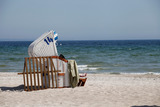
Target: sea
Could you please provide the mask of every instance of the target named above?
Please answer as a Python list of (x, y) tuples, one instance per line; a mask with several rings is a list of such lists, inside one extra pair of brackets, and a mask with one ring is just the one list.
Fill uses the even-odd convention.
[[(76, 60), (78, 67), (79, 72), (82, 73), (86, 72), (87, 73), (111, 73), (115, 74), (128, 73), (151, 73), (160, 74), (160, 40), (84, 40), (82, 41), (57, 41), (57, 45), (58, 55), (63, 54), (66, 59), (69, 60)], [(24, 58), (29, 56), (28, 55), (28, 46), (34, 41), (0, 41), (0, 72), (22, 72), (23, 70), (24, 62)]]

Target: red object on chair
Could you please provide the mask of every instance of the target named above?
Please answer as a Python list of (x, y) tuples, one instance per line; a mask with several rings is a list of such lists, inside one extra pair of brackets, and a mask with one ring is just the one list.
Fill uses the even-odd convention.
[(84, 86), (86, 82), (87, 78), (88, 77), (82, 77), (84, 78), (80, 78), (79, 81), (79, 82), (77, 86)]

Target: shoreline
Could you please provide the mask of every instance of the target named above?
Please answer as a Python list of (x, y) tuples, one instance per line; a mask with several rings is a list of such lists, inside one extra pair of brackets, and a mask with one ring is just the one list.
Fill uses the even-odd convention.
[[(124, 75), (126, 74), (133, 75), (143, 75), (147, 74), (152, 75), (160, 75), (160, 72), (91, 72), (85, 71), (87, 72), (78, 72), (81, 73), (86, 73), (90, 75), (91, 73), (91, 75), (94, 74), (109, 74), (122, 75), (120, 74)], [(21, 72), (0, 72), (1, 73), (23, 73)], [(23, 70), (22, 69), (22, 71), (23, 71)]]
[(23, 80), (22, 75), (17, 75), (18, 71), (17, 73), (13, 72), (8, 73), (4, 72), (0, 72), (0, 106), (2, 107), (6, 106), (10, 106), (12, 105), (13, 107), (20, 106), (46, 106), (73, 107), (89, 107), (87, 106), (98, 107), (96, 106), (105, 107), (107, 106), (112, 107), (116, 107), (114, 106), (123, 107), (141, 106), (145, 105), (150, 106), (157, 105), (155, 106), (160, 106), (160, 75), (150, 74), (143, 74), (139, 75), (135, 74), (119, 74), (121, 75), (113, 74), (105, 74), (107, 73), (99, 74), (88, 74), (87, 76), (88, 78), (86, 83), (84, 87), (69, 88), (55, 89), (48, 89), (36, 91), (28, 92), (23, 91)]

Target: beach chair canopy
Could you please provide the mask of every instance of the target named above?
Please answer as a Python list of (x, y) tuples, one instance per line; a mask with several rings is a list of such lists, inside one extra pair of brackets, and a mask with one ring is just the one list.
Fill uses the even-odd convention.
[(28, 49), (28, 55), (31, 57), (48, 56), (58, 56), (57, 48), (56, 46), (56, 42), (58, 38), (58, 34), (54, 31), (52, 30), (48, 32), (47, 32), (42, 35), (37, 39), (33, 42), (31, 43)]

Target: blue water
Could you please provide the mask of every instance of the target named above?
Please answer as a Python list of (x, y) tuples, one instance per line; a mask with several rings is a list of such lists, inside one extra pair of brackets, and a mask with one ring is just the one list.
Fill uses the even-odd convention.
[[(58, 45), (57, 47), (59, 55), (60, 53), (64, 55), (66, 59), (73, 59), (77, 61), (79, 72), (98, 73), (108, 72), (111, 73), (148, 73), (146, 72), (160, 73), (160, 40), (110, 40), (106, 41), (58, 41)], [(24, 57), (28, 57), (28, 53), (27, 52), (29, 44), (33, 41), (1, 41), (0, 44), (0, 72), (22, 72), (23, 69)]]

